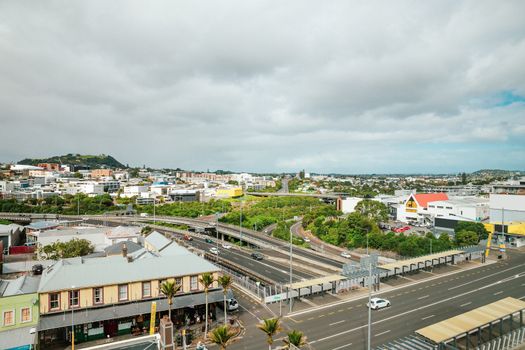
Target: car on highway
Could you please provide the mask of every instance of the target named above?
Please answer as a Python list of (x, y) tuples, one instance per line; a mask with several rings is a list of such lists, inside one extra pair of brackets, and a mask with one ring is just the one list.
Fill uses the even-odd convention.
[(376, 310), (387, 307), (390, 307), (391, 304), (389, 300), (380, 298), (372, 298), (369, 306), (369, 303), (366, 304), (367, 306), (374, 310)]
[(183, 239), (188, 241), (192, 241), (193, 239), (190, 235), (186, 234), (185, 234), (183, 238)]
[(209, 249), (210, 253), (218, 255), (219, 254), (219, 250), (215, 247), (212, 247)]
[(205, 238), (205, 242), (208, 243), (213, 243), (213, 240), (210, 238)]
[(227, 249), (231, 249), (232, 247), (232, 245), (227, 243), (222, 243), (222, 248)]
[(346, 258), (351, 258), (351, 256), (349, 252), (344, 251), (340, 253), (340, 256)]
[(258, 252), (253, 252), (252, 254), (251, 252), (251, 257), (256, 260), (263, 260), (263, 258), (264, 258), (262, 254)]

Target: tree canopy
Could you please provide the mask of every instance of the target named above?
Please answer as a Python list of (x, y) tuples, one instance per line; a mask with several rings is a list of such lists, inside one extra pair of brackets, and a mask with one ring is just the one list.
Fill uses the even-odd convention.
[(56, 242), (39, 248), (38, 253), (45, 259), (57, 260), (65, 258), (70, 258), (74, 257), (83, 256), (93, 253), (95, 247), (88, 240), (76, 238), (67, 242)]

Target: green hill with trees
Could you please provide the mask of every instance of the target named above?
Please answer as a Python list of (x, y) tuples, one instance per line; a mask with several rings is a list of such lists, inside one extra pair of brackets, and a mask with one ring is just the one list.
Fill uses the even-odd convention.
[(34, 159), (29, 158), (19, 161), (18, 164), (31, 165), (36, 165), (40, 163), (55, 163), (71, 165), (78, 165), (87, 166), (91, 168), (109, 167), (114, 168), (124, 168), (128, 167), (118, 161), (112, 156), (103, 154), (99, 155), (87, 155), (73, 154), (69, 154), (60, 156), (53, 156), (48, 158)]

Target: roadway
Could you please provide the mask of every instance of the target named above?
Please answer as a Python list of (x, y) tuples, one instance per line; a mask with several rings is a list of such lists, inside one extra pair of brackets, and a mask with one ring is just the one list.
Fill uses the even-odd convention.
[[(502, 261), (475, 269), (463, 271), (459, 273), (377, 294), (391, 301), (392, 307), (372, 312), (372, 348), (399, 338), (413, 334), (415, 330), (471, 310), (509, 296), (525, 299), (525, 253), (509, 253), (509, 261)], [(298, 313), (285, 320), (289, 327), (303, 331), (308, 337), (310, 343), (316, 349), (366, 349), (367, 327), (367, 298), (350, 302), (346, 302), (304, 313)]]

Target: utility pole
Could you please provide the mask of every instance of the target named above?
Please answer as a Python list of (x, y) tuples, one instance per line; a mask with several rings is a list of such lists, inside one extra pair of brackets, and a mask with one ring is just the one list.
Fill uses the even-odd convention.
[(154, 199), (153, 208), (153, 216), (154, 226), (156, 223), (156, 194), (153, 199)]

